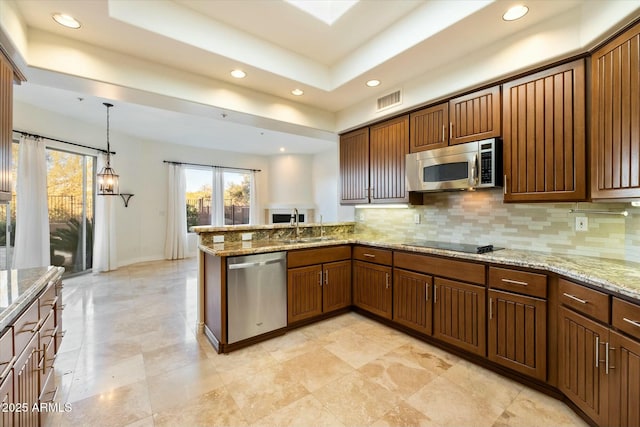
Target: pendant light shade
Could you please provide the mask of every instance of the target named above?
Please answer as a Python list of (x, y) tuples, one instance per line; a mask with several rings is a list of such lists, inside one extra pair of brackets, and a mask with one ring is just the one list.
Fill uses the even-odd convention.
[(119, 177), (111, 166), (110, 163), (110, 157), (109, 126), (109, 109), (114, 106), (109, 103), (103, 103), (107, 109), (107, 149), (106, 164), (97, 175), (98, 195), (119, 195)]

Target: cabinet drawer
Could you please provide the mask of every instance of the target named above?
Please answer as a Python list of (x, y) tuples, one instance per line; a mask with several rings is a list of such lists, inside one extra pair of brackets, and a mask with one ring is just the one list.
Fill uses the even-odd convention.
[(4, 332), (0, 338), (0, 382), (4, 380), (10, 370), (10, 368), (14, 361), (13, 358), (13, 332), (11, 328), (6, 328)]
[(612, 325), (616, 328), (640, 340), (640, 306), (614, 297), (612, 307)]
[(39, 306), (37, 302), (33, 302), (29, 307), (16, 321), (14, 324), (14, 337), (15, 355), (19, 356), (32, 338), (34, 337), (38, 328), (39, 320)]
[(46, 318), (51, 310), (52, 310), (57, 300), (55, 283), (51, 282), (42, 295), (38, 298), (39, 312), (39, 318), (42, 319)]
[(485, 285), (485, 266), (481, 264), (477, 264), (468, 262), (436, 257), (413, 253), (399, 252), (395, 252), (394, 257), (394, 264), (396, 267), (442, 277), (460, 280), (481, 285)]
[(353, 259), (365, 261), (389, 266), (392, 265), (392, 251), (388, 250), (374, 248), (361, 246), (356, 246), (353, 250)]
[(571, 308), (576, 311), (591, 317), (605, 323), (609, 323), (609, 296), (603, 293), (577, 284), (563, 279), (559, 279), (559, 302), (564, 305)]
[(489, 268), (489, 286), (492, 288), (505, 290), (526, 295), (542, 298), (547, 298), (547, 277), (546, 275), (516, 270), (493, 267)]
[(56, 332), (55, 319), (55, 314), (52, 310), (42, 324), (40, 331), (40, 346), (48, 346), (55, 336)]
[(351, 258), (351, 246), (337, 246), (321, 248), (307, 249), (297, 250), (288, 252), (287, 264), (288, 268), (294, 268), (303, 266), (320, 264), (337, 261), (346, 260)]

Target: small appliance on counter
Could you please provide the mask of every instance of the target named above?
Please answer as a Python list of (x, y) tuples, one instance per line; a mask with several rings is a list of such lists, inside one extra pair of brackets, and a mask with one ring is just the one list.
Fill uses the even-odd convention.
[(448, 250), (457, 252), (477, 254), (486, 253), (502, 249), (504, 248), (495, 247), (491, 244), (487, 245), (481, 245), (458, 243), (436, 241), (425, 240), (415, 241), (402, 244), (406, 246), (422, 247), (427, 248)]

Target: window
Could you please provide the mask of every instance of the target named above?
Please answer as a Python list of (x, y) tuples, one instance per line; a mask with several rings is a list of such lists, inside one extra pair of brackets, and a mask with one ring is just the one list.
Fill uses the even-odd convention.
[[(250, 193), (252, 174), (244, 171), (189, 167), (185, 169), (186, 181), (186, 193), (187, 227), (199, 225), (237, 225), (250, 223)], [(221, 208), (221, 212), (216, 212), (214, 200)], [(216, 174), (221, 181), (220, 185), (215, 186)], [(213, 188), (222, 188), (221, 192), (216, 193)]]

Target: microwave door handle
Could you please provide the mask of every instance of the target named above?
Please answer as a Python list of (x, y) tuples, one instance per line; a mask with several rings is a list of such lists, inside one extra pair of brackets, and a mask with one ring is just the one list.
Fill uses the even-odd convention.
[(470, 186), (475, 187), (478, 183), (478, 178), (477, 174), (478, 170), (478, 153), (474, 154), (474, 158), (472, 164), (470, 182)]

